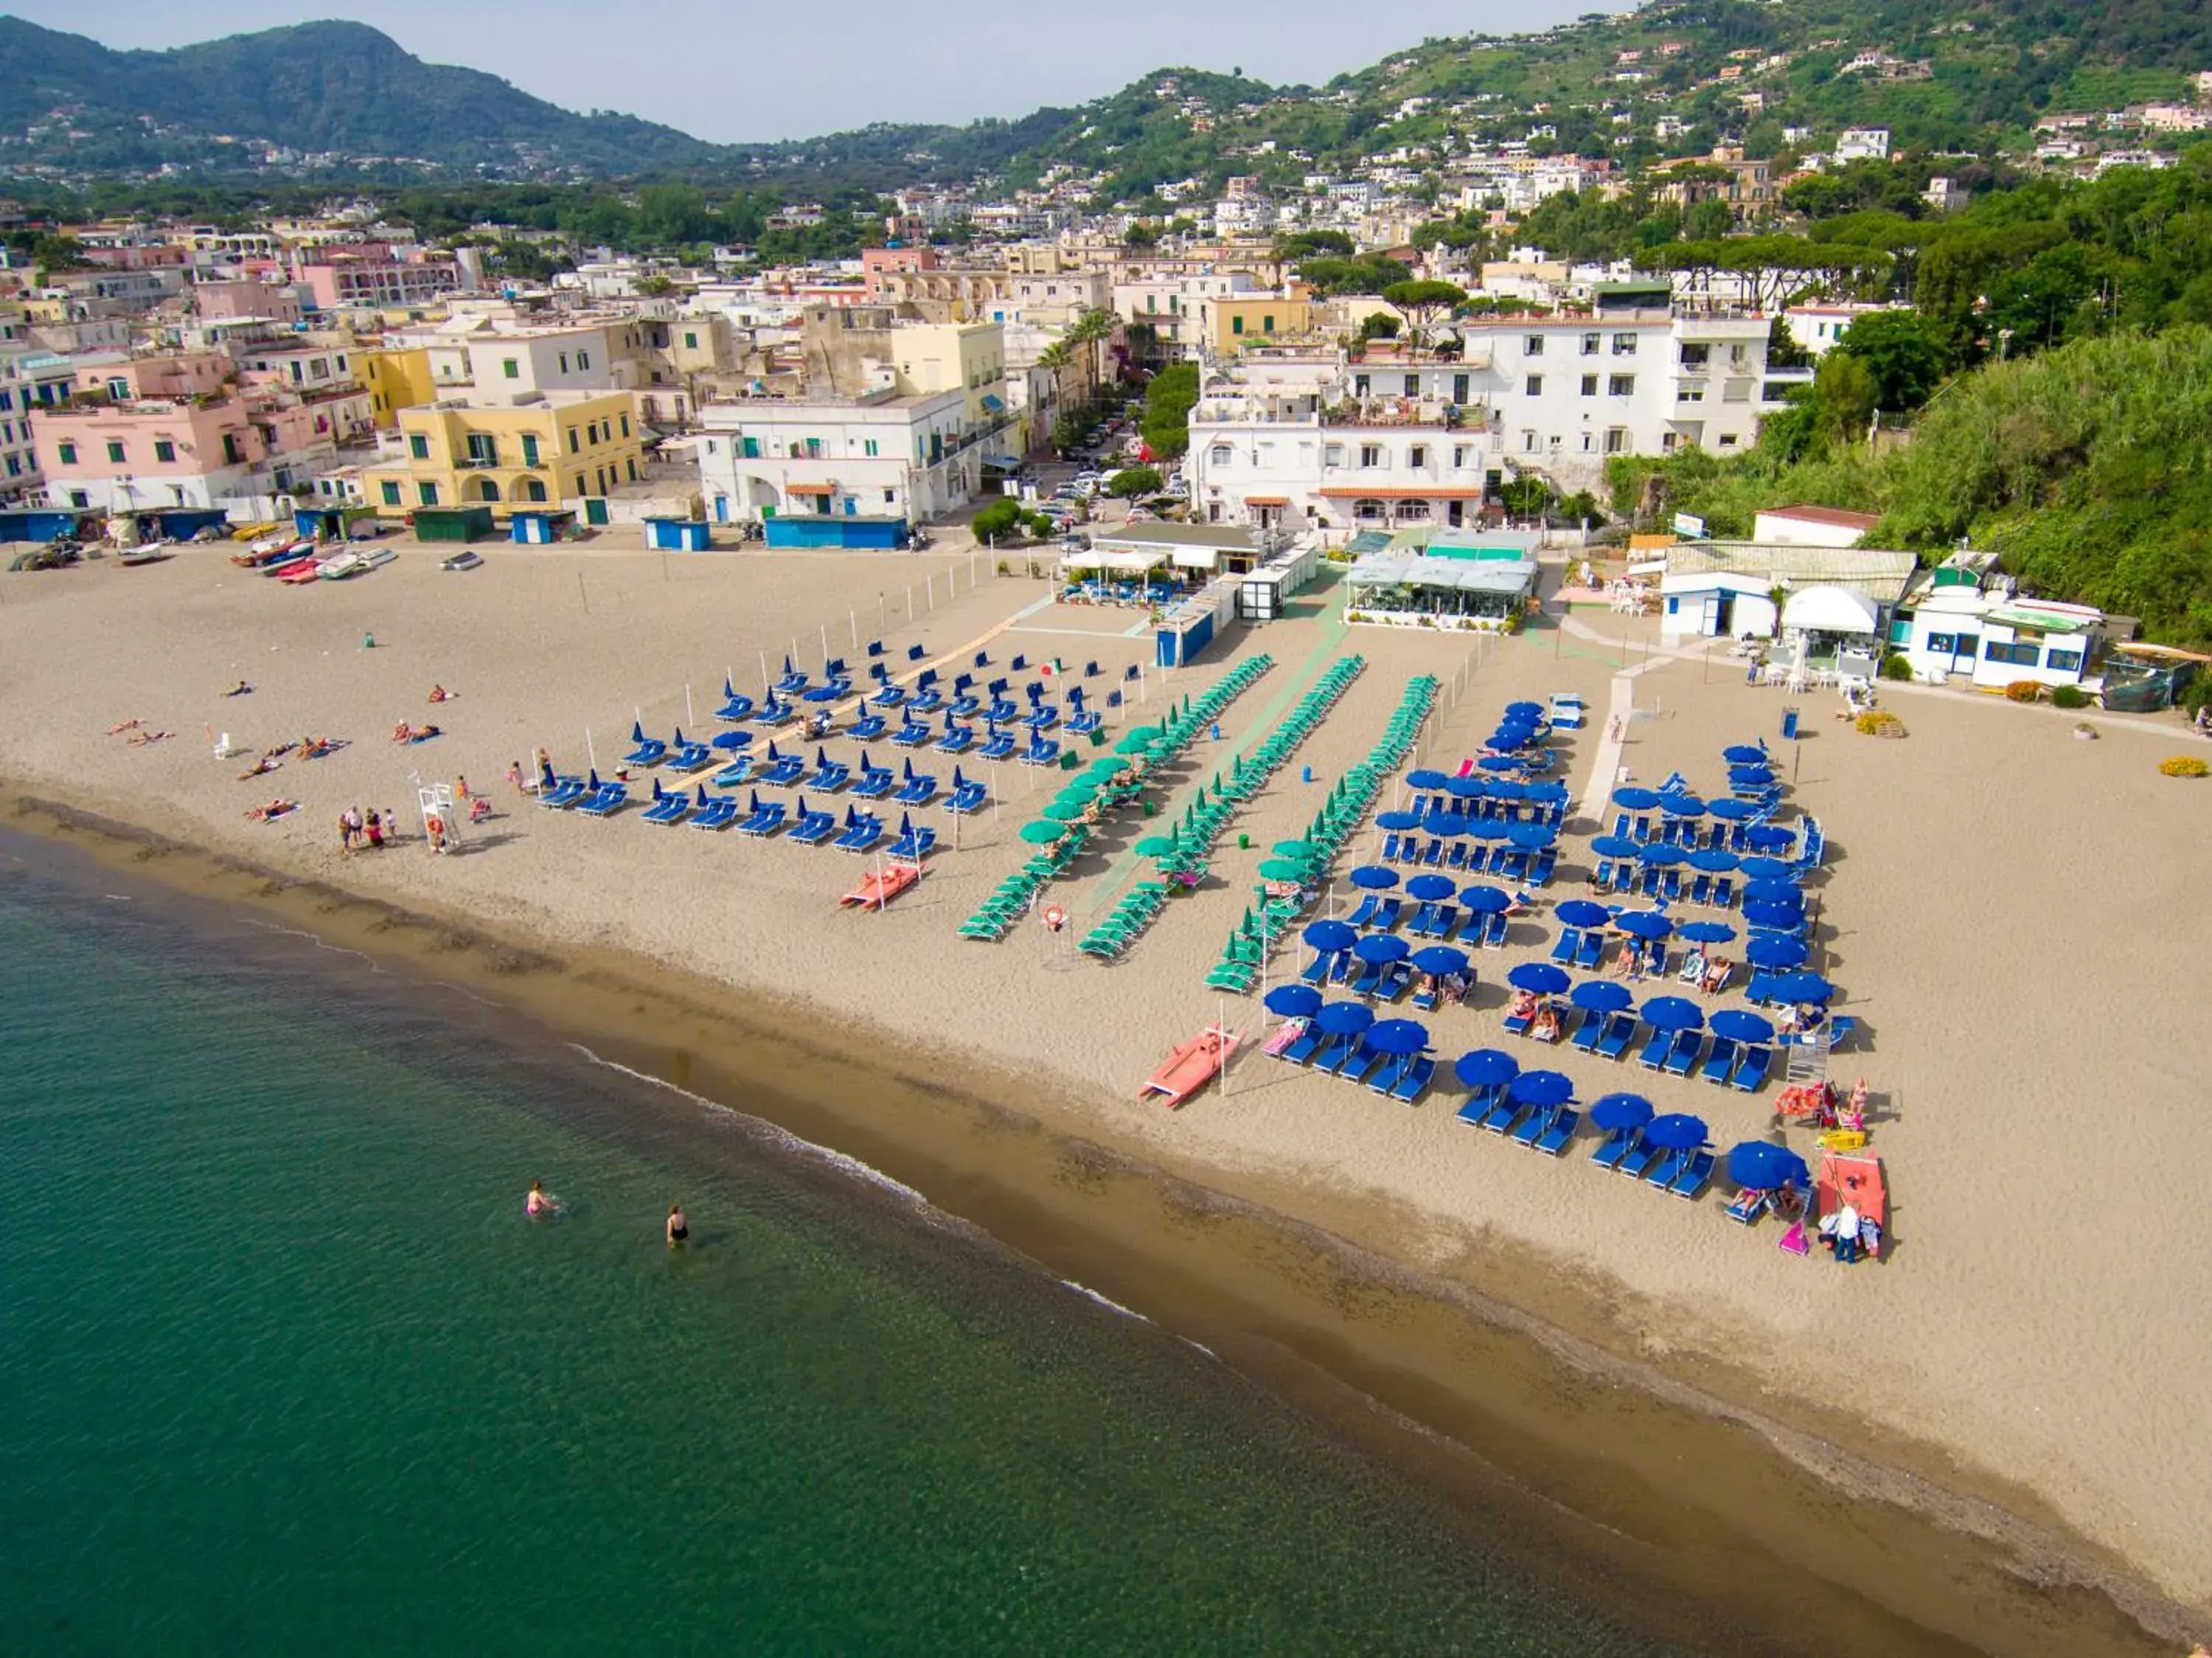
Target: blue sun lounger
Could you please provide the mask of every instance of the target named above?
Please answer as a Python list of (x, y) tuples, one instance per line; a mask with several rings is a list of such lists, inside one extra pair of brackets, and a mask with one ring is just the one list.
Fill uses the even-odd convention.
[(896, 784), (896, 775), (890, 769), (870, 765), (864, 752), (859, 780), (853, 784), (851, 791), (855, 797), (868, 800), (879, 799), (888, 795)]
[(753, 756), (743, 754), (715, 774), (709, 781), (717, 788), (731, 789), (744, 785), (751, 779), (757, 763)]
[(732, 795), (709, 796), (691, 819), (690, 826), (703, 831), (716, 832), (729, 826), (737, 818), (739, 808), (738, 803)]
[(1058, 740), (1034, 736), (1029, 747), (1019, 758), (1022, 764), (1039, 767), (1051, 766), (1058, 764), (1061, 746)]
[(1582, 933), (1578, 929), (1570, 926), (1564, 926), (1559, 939), (1549, 954), (1552, 960), (1561, 965), (1571, 965), (1576, 959), (1582, 945)]
[(720, 721), (730, 723), (741, 723), (751, 718), (757, 705), (751, 698), (736, 692), (726, 679), (723, 704), (715, 711), (714, 717)]
[(1633, 1016), (1624, 1012), (1611, 1016), (1596, 1051), (1600, 1058), (1618, 1061), (1623, 1058), (1632, 1039), (1637, 1022)]
[(1457, 1119), (1472, 1126), (1481, 1126), (1487, 1113), (1495, 1105), (1501, 1094), (1501, 1089), (1496, 1087), (1474, 1089), (1454, 1112)]
[(1416, 1055), (1401, 1072), (1389, 1090), (1389, 1097), (1403, 1104), (1414, 1105), (1436, 1076), (1437, 1062), (1426, 1055)]
[(884, 709), (897, 708), (905, 699), (906, 694), (904, 689), (896, 683), (885, 680), (868, 700), (877, 707)]
[(1508, 1134), (1527, 1108), (1502, 1088), (1489, 1110), (1485, 1114), (1480, 1125), (1486, 1131), (1502, 1136)]
[(1763, 1045), (1747, 1045), (1729, 1079), (1729, 1086), (1740, 1091), (1755, 1093), (1763, 1086), (1772, 1057), (1772, 1049)]
[(1723, 1084), (1739, 1056), (1739, 1045), (1729, 1038), (1717, 1036), (1707, 1056), (1697, 1071), (1702, 1080), (1715, 1085)]
[(1532, 1149), (1547, 1130), (1558, 1107), (1539, 1107), (1530, 1112), (1506, 1137), (1514, 1143)]
[(781, 788), (796, 787), (805, 777), (806, 767), (803, 756), (778, 754), (772, 741), (768, 749), (769, 767), (760, 776), (759, 780), (763, 785)]
[(1351, 1058), (1361, 1043), (1357, 1034), (1345, 1034), (1328, 1039), (1315, 1054), (1311, 1063), (1316, 1070), (1333, 1074)]
[(654, 783), (652, 803), (641, 815), (644, 821), (661, 825), (672, 825), (679, 822), (690, 814), (693, 802), (683, 790), (665, 791), (656, 778)]
[(1283, 1051), (1279, 1057), (1294, 1064), (1304, 1065), (1310, 1063), (1327, 1039), (1310, 1021), (1302, 1032)]
[(1556, 1158), (1563, 1155), (1573, 1137), (1580, 1119), (1580, 1112), (1564, 1105), (1554, 1110), (1550, 1121), (1532, 1148), (1539, 1152)]
[(1668, 1186), (1668, 1191), (1678, 1197), (1693, 1200), (1701, 1195), (1712, 1178), (1716, 1166), (1716, 1158), (1711, 1152), (1700, 1150), (1693, 1153), (1680, 1168)]
[(948, 716), (946, 729), (933, 746), (937, 752), (957, 756), (964, 753), (976, 744), (976, 736), (971, 727), (952, 723)]
[(855, 722), (850, 734), (856, 741), (866, 742), (880, 739), (887, 728), (887, 722), (880, 715), (868, 715)]
[(740, 833), (755, 838), (771, 838), (785, 826), (787, 809), (782, 802), (762, 802), (756, 792), (750, 798), (750, 812), (747, 818), (737, 826)]
[(796, 710), (789, 703), (770, 697), (756, 713), (756, 722), (766, 726), (777, 726), (789, 722), (796, 717)]
[(1628, 1129), (1618, 1129), (1609, 1132), (1594, 1152), (1592, 1161), (1599, 1168), (1615, 1170), (1638, 1139), (1638, 1131)]
[(946, 809), (957, 814), (969, 815), (981, 810), (988, 802), (988, 785), (981, 780), (964, 780), (956, 767), (952, 794), (945, 802)]
[(902, 818), (900, 833), (887, 850), (887, 856), (893, 860), (919, 864), (935, 849), (938, 838), (937, 832), (933, 827), (913, 825)]
[(1016, 747), (1016, 740), (1012, 734), (998, 730), (994, 728), (989, 730), (985, 741), (977, 751), (979, 757), (986, 760), (995, 761), (1012, 757)]
[(555, 809), (562, 809), (573, 807), (589, 794), (596, 791), (598, 783), (595, 772), (590, 781), (573, 777), (558, 778), (551, 789), (542, 792), (539, 797), (541, 806)]
[(1580, 1051), (1595, 1055), (1604, 1033), (1607, 1020), (1603, 1014), (1593, 1010), (1585, 1013), (1571, 1039), (1571, 1045)]
[(1395, 1055), (1385, 1058), (1382, 1063), (1364, 1079), (1364, 1085), (1370, 1091), (1387, 1095), (1413, 1056), (1407, 1055)]
[(638, 734), (633, 749), (623, 756), (622, 763), (626, 766), (651, 767), (659, 765), (668, 752), (668, 745), (660, 740), (646, 738)]
[(872, 814), (859, 814), (848, 807), (846, 826), (833, 843), (836, 849), (851, 853), (865, 853), (872, 850), (883, 836), (884, 826), (880, 820)]
[(1644, 1183), (1657, 1190), (1665, 1191), (1674, 1177), (1686, 1167), (1690, 1161), (1691, 1152), (1686, 1149), (1668, 1149), (1653, 1160), (1640, 1177)]
[(1370, 1073), (1386, 1061), (1386, 1057), (1368, 1046), (1363, 1039), (1354, 1051), (1339, 1069), (1337, 1074), (1342, 1079), (1357, 1083), (1364, 1082)]
[(1638, 1063), (1647, 1069), (1661, 1071), (1668, 1058), (1673, 1041), (1672, 1033), (1663, 1030), (1655, 1029), (1639, 1053)]
[(932, 739), (932, 729), (927, 724), (909, 719), (896, 731), (892, 734), (890, 741), (898, 746), (909, 748), (918, 747), (927, 744)]
[(1633, 1143), (1627, 1148), (1614, 1167), (1614, 1171), (1632, 1179), (1641, 1179), (1652, 1164), (1662, 1154), (1661, 1149), (1651, 1145), (1639, 1136)]
[(903, 781), (892, 797), (895, 802), (905, 806), (927, 806), (933, 800), (938, 791), (936, 776), (915, 772), (910, 760), (905, 763), (902, 774)]
[(679, 746), (672, 748), (663, 762), (668, 769), (680, 773), (693, 774), (704, 770), (714, 763), (714, 753), (709, 746), (694, 741), (683, 741), (678, 732)]
[(826, 754), (826, 750), (817, 747), (815, 771), (805, 779), (805, 786), (817, 789), (820, 792), (834, 794), (845, 787), (851, 777), (851, 768), (844, 763), (830, 760)]
[(588, 799), (580, 802), (574, 809), (584, 814), (603, 819), (613, 816), (628, 803), (629, 796), (628, 785), (618, 783), (610, 783), (604, 785)]
[(1696, 1064), (1704, 1043), (1703, 1033), (1698, 1031), (1686, 1030), (1678, 1033), (1673, 1039), (1662, 1066), (1664, 1073), (1687, 1079)]
[(798, 818), (791, 837), (802, 844), (819, 845), (837, 832), (839, 824), (834, 813), (808, 808), (802, 795), (797, 802)]
[(1372, 891), (1364, 895), (1353, 911), (1345, 918), (1347, 924), (1356, 929), (1363, 929), (1374, 925), (1381, 908), (1379, 896)]

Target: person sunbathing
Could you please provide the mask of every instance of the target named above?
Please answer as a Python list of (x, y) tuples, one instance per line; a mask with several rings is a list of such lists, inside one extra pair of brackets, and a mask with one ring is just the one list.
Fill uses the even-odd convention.
[(1547, 1003), (1538, 1013), (1532, 1026), (1530, 1034), (1538, 1041), (1548, 1043), (1556, 1042), (1559, 1037), (1561, 1027), (1560, 1015), (1556, 1006)]
[(415, 735), (414, 729), (409, 722), (403, 720), (395, 728), (392, 735), (392, 741), (395, 742), (405, 742), (412, 741)]
[(1708, 958), (1699, 982), (1701, 990), (1707, 995), (1718, 994), (1727, 985), (1733, 971), (1733, 963), (1725, 958), (1715, 955)]
[(1517, 1020), (1533, 1020), (1537, 1011), (1536, 998), (1533, 993), (1524, 991), (1516, 991), (1514, 995), (1508, 1017)]
[(107, 734), (112, 735), (137, 729), (143, 725), (143, 720), (134, 717), (119, 722), (109, 728)]
[(252, 693), (253, 686), (245, 680), (241, 680), (222, 694), (227, 698), (232, 698), (240, 695)]
[(271, 821), (295, 809), (296, 803), (279, 797), (273, 800), (264, 805), (249, 809), (246, 814), (250, 820), (263, 822)]
[(279, 768), (282, 763), (264, 754), (246, 771), (239, 774), (240, 780), (246, 780), (265, 774)]
[(167, 739), (173, 734), (165, 730), (141, 729), (131, 734), (126, 740), (131, 746), (147, 746)]
[(434, 684), (428, 695), (428, 701), (434, 704), (440, 704), (451, 699), (453, 693), (448, 692), (441, 685)]
[(1640, 977), (1641, 957), (1639, 950), (1632, 940), (1620, 953), (1613, 963), (1611, 971), (1613, 977), (1622, 979)]

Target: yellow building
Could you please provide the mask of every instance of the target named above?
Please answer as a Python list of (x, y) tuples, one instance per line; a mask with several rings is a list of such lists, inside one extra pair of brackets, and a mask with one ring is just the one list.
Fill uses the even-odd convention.
[(970, 435), (1000, 430), (1008, 424), (1003, 327), (995, 323), (901, 324), (889, 336), (896, 355), (896, 368), (898, 390), (905, 395), (928, 395), (956, 389), (963, 393), (965, 422)]
[(380, 515), (398, 516), (417, 509), (489, 505), (503, 516), (517, 507), (565, 505), (574, 510), (641, 478), (645, 459), (633, 393), (625, 392), (545, 393), (536, 401), (477, 406), (453, 400), (399, 411), (397, 442), (361, 472), (364, 498)]
[(1236, 353), (1246, 345), (1279, 337), (1296, 337), (1308, 333), (1313, 326), (1312, 306), (1309, 300), (1264, 295), (1230, 294), (1202, 299), (1201, 335), (1210, 352), (1224, 355)]
[(372, 396), (372, 416), (374, 425), (382, 431), (397, 429), (400, 411), (434, 401), (435, 396), (428, 351), (420, 348), (358, 348), (354, 354), (358, 377)]

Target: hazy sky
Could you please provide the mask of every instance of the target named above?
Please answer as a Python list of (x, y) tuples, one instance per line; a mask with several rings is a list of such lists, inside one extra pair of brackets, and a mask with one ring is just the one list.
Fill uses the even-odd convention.
[(755, 0), (662, 0), (649, 5), (545, 0), (532, 5), (463, 6), (394, 0), (375, 5), (234, 0), (210, 13), (139, 0), (19, 0), (6, 8), (32, 21), (124, 47), (158, 47), (320, 17), (347, 16), (374, 24), (423, 59), (481, 68), (566, 107), (622, 110), (721, 142), (803, 137), (881, 121), (958, 121), (1086, 101), (1155, 68), (1182, 64), (1245, 73), (1275, 82), (1320, 82), (1432, 35), (1534, 29), (1597, 7), (1604, 0), (1118, 0), (1103, 6), (975, 6), (951, 12), (907, 0), (847, 0), (823, 6)]

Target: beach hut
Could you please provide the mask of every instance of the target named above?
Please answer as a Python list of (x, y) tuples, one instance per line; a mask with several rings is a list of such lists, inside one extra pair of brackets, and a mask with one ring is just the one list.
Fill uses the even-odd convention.
[(684, 552), (703, 552), (710, 549), (710, 524), (703, 520), (668, 517), (649, 517), (643, 520), (644, 544), (647, 550)]
[(1319, 570), (1319, 549), (1310, 539), (1303, 539), (1298, 545), (1271, 555), (1262, 564), (1242, 575), (1237, 591), (1238, 613), (1248, 621), (1269, 621), (1283, 616), (1288, 598), (1310, 583)]
[(551, 545), (561, 540), (575, 521), (574, 512), (565, 509), (535, 510), (518, 509), (510, 516), (510, 535), (514, 543), (530, 545)]
[(411, 516), (411, 527), (418, 541), (469, 543), (494, 534), (493, 515), (489, 506), (478, 506), (447, 509), (417, 509)]
[(1234, 619), (1237, 591), (1225, 582), (1175, 605), (1164, 614), (1156, 628), (1156, 664), (1162, 667), (1182, 667), (1194, 661), (1208, 648), (1227, 621)]

